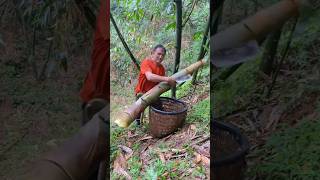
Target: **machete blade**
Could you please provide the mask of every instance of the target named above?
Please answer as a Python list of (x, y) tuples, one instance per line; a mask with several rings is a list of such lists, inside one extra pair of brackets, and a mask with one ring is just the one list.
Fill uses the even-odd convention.
[(237, 47), (235, 47), (223, 49), (218, 50), (213, 52), (211, 58), (211, 63), (215, 66), (219, 68), (222, 67), (228, 67), (254, 59), (255, 56), (260, 53), (260, 49), (257, 42), (258, 41), (252, 40), (248, 42)]

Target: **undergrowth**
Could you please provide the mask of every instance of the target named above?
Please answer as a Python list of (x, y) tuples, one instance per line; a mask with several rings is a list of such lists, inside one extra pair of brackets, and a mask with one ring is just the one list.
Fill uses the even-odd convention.
[(320, 130), (320, 120), (319, 118), (315, 120), (311, 119), (306, 119), (302, 121), (294, 128), (284, 125), (283, 130), (271, 136), (268, 140), (266, 144), (261, 150), (256, 152), (257, 156), (263, 157), (263, 160), (252, 168), (249, 174), (253, 175), (257, 175), (263, 179), (280, 179), (278, 180), (287, 179), (307, 180), (312, 179), (320, 179), (320, 175), (319, 154), (318, 150), (320, 146), (319, 140), (320, 136), (319, 132)]

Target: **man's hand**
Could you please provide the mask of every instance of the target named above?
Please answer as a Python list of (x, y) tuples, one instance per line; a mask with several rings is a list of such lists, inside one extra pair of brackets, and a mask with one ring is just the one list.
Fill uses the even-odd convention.
[(166, 77), (166, 82), (172, 87), (176, 85), (176, 81), (172, 78), (170, 77)]
[(171, 77), (161, 76), (154, 74), (148, 71), (145, 74), (148, 81), (157, 82), (166, 82), (171, 86), (175, 86), (176, 83), (175, 79)]

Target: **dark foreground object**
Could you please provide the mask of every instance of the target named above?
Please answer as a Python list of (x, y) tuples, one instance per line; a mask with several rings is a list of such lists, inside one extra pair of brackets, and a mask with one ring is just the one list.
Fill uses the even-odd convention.
[(161, 138), (170, 134), (181, 128), (186, 118), (187, 112), (187, 107), (185, 103), (181, 101), (175, 99), (164, 97), (160, 97), (158, 101), (151, 105), (149, 111), (149, 115), (150, 121), (149, 119), (150, 132), (153, 137)]
[[(109, 146), (109, 140), (108, 136), (109, 132), (109, 119), (108, 106), (106, 106), (81, 128), (79, 132), (56, 149), (49, 152), (36, 161), (32, 169), (23, 179), (34, 180), (76, 180), (99, 179), (105, 179), (105, 173), (109, 172), (108, 168), (109, 156), (108, 152)], [(99, 167), (104, 166), (104, 171), (99, 172)], [(97, 169), (98, 170), (98, 179), (97, 176)]]
[(246, 169), (246, 165), (245, 156), (248, 152), (249, 146), (247, 138), (240, 133), (239, 129), (229, 124), (219, 121), (213, 121), (213, 144), (213, 174), (214, 180), (240, 180), (244, 179), (244, 174)]

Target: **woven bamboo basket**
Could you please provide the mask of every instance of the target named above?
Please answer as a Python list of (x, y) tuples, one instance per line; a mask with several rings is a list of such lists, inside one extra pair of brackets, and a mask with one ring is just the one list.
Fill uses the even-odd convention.
[(244, 179), (244, 174), (246, 170), (246, 165), (245, 156), (248, 152), (249, 146), (247, 138), (240, 133), (239, 129), (229, 124), (219, 121), (213, 121), (213, 144), (212, 142), (213, 148), (213, 175), (215, 180), (240, 180)]
[(161, 138), (170, 134), (176, 131), (183, 126), (183, 124), (186, 118), (187, 112), (187, 107), (185, 103), (181, 101), (174, 99), (166, 97), (160, 97), (159, 100), (152, 104), (149, 109), (149, 124), (150, 132), (153, 137)]

